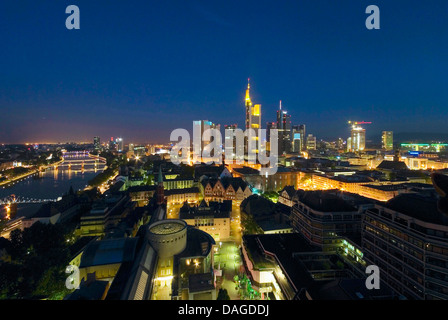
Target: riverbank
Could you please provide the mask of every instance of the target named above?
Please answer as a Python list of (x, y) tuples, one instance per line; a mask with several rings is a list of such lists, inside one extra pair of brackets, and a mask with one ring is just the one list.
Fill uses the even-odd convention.
[[(0, 181), (0, 187), (6, 188), (11, 186), (23, 180), (32, 175), (39, 174), (39, 172), (46, 170), (46, 169), (60, 164), (64, 161), (63, 159), (48, 165), (44, 166), (40, 166), (39, 168), (35, 167), (31, 167), (31, 170), (21, 175), (15, 177), (11, 179), (3, 180), (5, 181)], [(18, 167), (21, 168), (23, 167)]]
[(0, 182), (0, 187), (6, 188), (11, 186), (17, 183), (22, 181), (27, 178), (33, 175), (35, 175), (39, 173), (39, 169), (35, 169), (31, 171), (19, 176), (15, 177), (12, 179), (8, 179)]

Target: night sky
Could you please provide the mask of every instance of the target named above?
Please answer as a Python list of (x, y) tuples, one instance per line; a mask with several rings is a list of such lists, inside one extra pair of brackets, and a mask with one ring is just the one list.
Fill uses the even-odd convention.
[[(448, 132), (448, 1), (309, 0), (295, 1), (210, 0), (206, 1), (186, 0), (129, 1), (77, 0), (1, 0), (0, 5), (0, 143), (91, 141), (96, 134), (104, 141), (121, 135), (126, 142), (168, 142), (171, 131), (176, 128), (192, 129), (192, 120), (206, 119), (221, 124), (244, 124), (244, 98), (247, 78), (251, 78), (252, 102), (262, 104), (262, 124), (274, 120), (279, 101), (291, 115), (293, 124), (307, 124), (307, 133), (313, 133), (319, 138), (348, 137), (347, 120), (373, 121), (367, 128), (367, 136), (386, 130), (397, 132)], [(367, 30), (365, 8), (371, 4), (379, 6), (381, 13), (381, 30)], [(81, 18), (81, 30), (67, 30), (65, 8), (72, 4), (78, 5)]]

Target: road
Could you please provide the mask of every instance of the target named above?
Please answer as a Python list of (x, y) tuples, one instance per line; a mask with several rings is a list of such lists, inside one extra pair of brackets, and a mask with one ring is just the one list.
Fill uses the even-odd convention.
[(236, 285), (234, 281), (234, 276), (238, 274), (241, 267), (242, 263), (241, 257), (239, 253), (239, 249), (235, 242), (231, 241), (226, 242), (221, 242), (217, 244), (217, 251), (214, 256), (214, 265), (215, 269), (222, 270), (222, 277), (218, 277), (218, 282), (217, 289), (222, 288), (226, 289), (232, 301), (233, 300), (238, 300), (240, 299)]

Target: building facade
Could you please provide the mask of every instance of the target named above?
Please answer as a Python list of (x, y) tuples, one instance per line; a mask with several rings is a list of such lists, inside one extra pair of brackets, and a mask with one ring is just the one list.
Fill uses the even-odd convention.
[(376, 265), (380, 268), (381, 278), (396, 291), (409, 299), (442, 300), (448, 299), (448, 219), (437, 210), (437, 200), (413, 194), (405, 194), (397, 197), (383, 205), (378, 205), (366, 211), (362, 227), (362, 242), (364, 257), (367, 263)]

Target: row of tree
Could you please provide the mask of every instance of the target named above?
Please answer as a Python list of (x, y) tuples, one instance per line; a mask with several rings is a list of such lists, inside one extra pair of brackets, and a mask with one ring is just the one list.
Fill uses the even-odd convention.
[(65, 270), (70, 260), (70, 252), (69, 247), (74, 237), (73, 230), (69, 230), (61, 224), (44, 224), (37, 222), (22, 231), (18, 229), (11, 232), (10, 238), (4, 246), (10, 258), (8, 262), (3, 262), (0, 266), (0, 299), (61, 299), (70, 292), (65, 286), (65, 281), (67, 277)]

